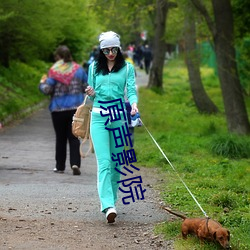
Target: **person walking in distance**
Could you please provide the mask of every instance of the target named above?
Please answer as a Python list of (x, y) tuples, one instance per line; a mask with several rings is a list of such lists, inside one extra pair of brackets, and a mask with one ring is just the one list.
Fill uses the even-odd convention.
[[(126, 90), (128, 99), (131, 105), (131, 115), (135, 115), (138, 111), (137, 104), (137, 97), (135, 81), (135, 71), (133, 65), (125, 62), (124, 58), (121, 52), (120, 41), (120, 36), (116, 33), (111, 31), (101, 33), (99, 37), (100, 47), (100, 52), (97, 60), (90, 65), (88, 75), (88, 82), (89, 86), (86, 88), (86, 92), (93, 101), (93, 107), (91, 117), (90, 131), (93, 142), (97, 163), (97, 185), (101, 206), (101, 211), (106, 214), (107, 222), (114, 223), (117, 213), (115, 205), (118, 198), (117, 196), (119, 184), (116, 182), (120, 180), (120, 173), (114, 169), (119, 167), (112, 160), (112, 154), (116, 155), (123, 152), (124, 147), (116, 147), (116, 142), (113, 134), (112, 129), (117, 128), (121, 128), (125, 123), (126, 110), (124, 96), (124, 91)], [(119, 120), (112, 119), (112, 112), (121, 115)], [(108, 113), (110, 103), (118, 109)], [(108, 114), (111, 118), (107, 118)]]
[(146, 74), (149, 74), (149, 71), (151, 63), (153, 56), (152, 57), (152, 52), (148, 45), (146, 43), (143, 54), (144, 60), (144, 65)]
[(86, 87), (87, 79), (87, 74), (80, 65), (73, 61), (70, 50), (67, 46), (59, 46), (56, 50), (54, 56), (56, 61), (49, 71), (47, 76), (42, 78), (39, 87), (40, 91), (44, 94), (51, 96), (49, 107), (51, 113), (52, 121), (56, 137), (55, 155), (56, 165), (53, 171), (56, 173), (64, 173), (66, 166), (67, 142), (69, 142), (69, 149), (70, 165), (73, 171), (73, 175), (80, 175), (81, 173), (80, 169), (81, 159), (79, 150), (80, 142), (72, 133), (72, 118), (77, 108), (84, 101), (84, 91)]

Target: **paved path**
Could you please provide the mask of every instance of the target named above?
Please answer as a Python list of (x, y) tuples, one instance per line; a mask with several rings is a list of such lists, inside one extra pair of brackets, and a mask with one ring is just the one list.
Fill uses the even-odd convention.
[[(48, 219), (57, 221), (96, 222), (97, 228), (103, 229), (103, 225), (105, 221), (104, 215), (100, 213), (99, 201), (96, 186), (96, 162), (94, 153), (82, 160), (82, 176), (73, 176), (68, 163), (64, 174), (57, 174), (52, 171), (55, 165), (54, 156), (54, 133), (49, 112), (47, 107), (41, 109), (31, 116), (8, 128), (0, 129), (0, 218), (19, 218), (37, 220)], [(125, 227), (135, 222), (141, 225), (148, 224), (154, 224), (166, 220), (166, 213), (159, 209), (159, 200), (157, 197), (157, 192), (151, 187), (158, 181), (157, 177), (152, 178), (153, 170), (149, 170), (141, 168), (141, 174), (143, 182), (143, 186), (146, 187), (145, 200), (141, 200), (126, 206), (119, 201), (117, 206), (118, 212), (117, 224), (122, 222)], [(8, 249), (3, 247), (14, 242), (6, 242), (0, 237), (0, 249)], [(147, 77), (143, 74), (138, 76), (138, 84), (142, 85)], [(15, 247), (10, 249), (27, 249)], [(148, 249), (154, 249), (150, 245)]]
[[(5, 202), (4, 207), (11, 207), (13, 203), (20, 202), (25, 203), (25, 199), (29, 199), (34, 195), (36, 202), (40, 202), (44, 205), (47, 203), (52, 203), (56, 196), (62, 200), (68, 197), (75, 198), (76, 205), (83, 211), (70, 215), (77, 219), (78, 216), (85, 217), (92, 220), (89, 216), (90, 210), (94, 213), (96, 218), (103, 219), (102, 214), (98, 213), (99, 209), (99, 201), (96, 188), (96, 164), (95, 155), (93, 154), (82, 160), (82, 176), (72, 176), (72, 172), (69, 166), (69, 162), (64, 174), (56, 174), (51, 171), (55, 166), (54, 154), (55, 140), (54, 133), (50, 116), (48, 109), (45, 107), (19, 123), (9, 128), (2, 129), (0, 136), (0, 185), (1, 191), (0, 196)], [(142, 86), (147, 78), (145, 74), (138, 72), (138, 85)], [(125, 219), (134, 221), (134, 216), (138, 218), (139, 212), (129, 216)], [(144, 203), (147, 208), (148, 203), (140, 202), (139, 208), (142, 208)], [(142, 220), (144, 221), (151, 220), (155, 214), (151, 216)], [(126, 210), (124, 205), (120, 204), (122, 212)], [(86, 195), (88, 200), (82, 204), (82, 200), (86, 200)], [(55, 214), (60, 217), (60, 213)], [(7, 196), (3, 197), (4, 193)], [(29, 212), (25, 209), (24, 212)]]
[(136, 82), (138, 86), (139, 87), (143, 87), (147, 86), (148, 82), (148, 75), (145, 74), (144, 71), (137, 68), (136, 71)]

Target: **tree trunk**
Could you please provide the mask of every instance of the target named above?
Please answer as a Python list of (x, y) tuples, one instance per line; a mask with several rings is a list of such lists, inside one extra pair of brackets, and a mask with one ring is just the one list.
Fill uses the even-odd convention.
[(216, 106), (211, 100), (207, 94), (202, 83), (200, 72), (200, 58), (196, 46), (196, 37), (195, 18), (189, 14), (193, 11), (192, 6), (187, 6), (187, 9), (185, 21), (185, 48), (186, 62), (188, 71), (189, 79), (192, 95), (197, 108), (200, 113), (206, 113), (210, 114), (219, 112)]
[(240, 84), (237, 68), (234, 44), (233, 19), (232, 8), (229, 0), (212, 0), (215, 24), (213, 21), (203, 3), (199, 0), (191, 0), (194, 5), (204, 17), (211, 32), (212, 33), (218, 68), (218, 73), (221, 87), (227, 122), (228, 130), (231, 132), (239, 134), (250, 134), (250, 125), (244, 99), (243, 91)]
[(157, 0), (156, 12), (155, 21), (155, 34), (153, 48), (153, 59), (152, 66), (150, 70), (149, 81), (148, 86), (149, 88), (154, 87), (156, 87), (162, 89), (163, 87), (163, 79), (162, 81), (164, 64), (166, 49), (166, 44), (164, 40), (165, 29), (166, 25), (166, 20), (168, 9), (168, 1), (166, 0)]
[(239, 79), (237, 68), (235, 50), (234, 46), (233, 27), (233, 20), (232, 9), (230, 4), (230, 0), (212, 0), (213, 8), (215, 19), (215, 26), (216, 32), (214, 36), (214, 42), (217, 61), (218, 67), (218, 73), (221, 85), (222, 92), (226, 116), (227, 120), (228, 128), (230, 132), (234, 132), (238, 134), (246, 134), (250, 133), (250, 126), (249, 122), (242, 89)]

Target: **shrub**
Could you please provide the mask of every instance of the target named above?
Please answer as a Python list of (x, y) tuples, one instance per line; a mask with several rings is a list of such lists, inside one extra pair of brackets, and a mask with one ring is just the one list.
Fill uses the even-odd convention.
[(223, 136), (223, 135), (213, 139), (211, 145), (211, 150), (213, 154), (217, 155), (234, 159), (245, 158), (249, 158), (250, 156), (250, 150), (249, 141), (247, 142), (248, 138), (242, 138), (238, 136), (234, 135), (229, 135)]
[(212, 205), (217, 206), (223, 208), (227, 208), (232, 209), (236, 207), (237, 205), (235, 199), (234, 199), (232, 194), (230, 194), (227, 192), (220, 192), (222, 193), (215, 194), (212, 198), (210, 202)]

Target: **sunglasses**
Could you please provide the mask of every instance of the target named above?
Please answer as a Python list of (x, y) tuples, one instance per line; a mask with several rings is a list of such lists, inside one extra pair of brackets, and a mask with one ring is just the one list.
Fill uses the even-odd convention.
[(104, 55), (109, 55), (109, 54), (111, 50), (112, 54), (117, 54), (118, 50), (118, 47), (114, 47), (110, 49), (106, 48), (102, 49)]

